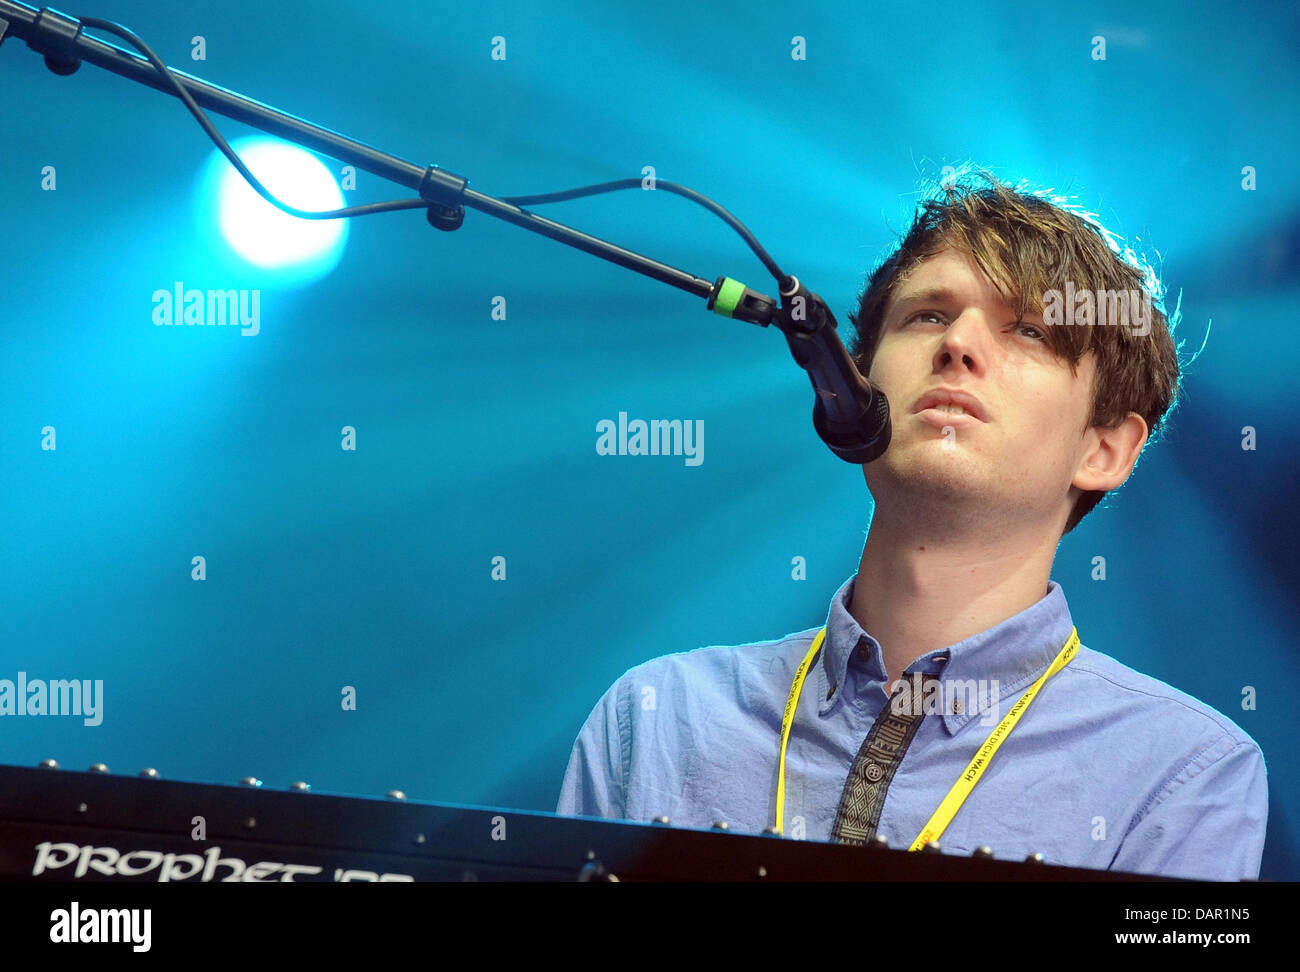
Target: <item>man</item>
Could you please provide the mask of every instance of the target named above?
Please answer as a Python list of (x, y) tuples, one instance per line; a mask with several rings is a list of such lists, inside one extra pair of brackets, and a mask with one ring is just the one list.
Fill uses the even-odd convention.
[[(891, 847), (919, 847), (934, 839), (946, 853), (969, 854), (983, 845), (1012, 860), (1040, 852), (1049, 863), (1217, 880), (1257, 878), (1268, 813), (1263, 755), (1248, 734), (1211, 707), (1078, 642), (1062, 587), (1049, 579), (1056, 546), (1107, 492), (1121, 487), (1177, 397), (1179, 366), (1155, 273), (1096, 222), (1038, 193), (1015, 190), (985, 172), (953, 182), (922, 205), (899, 249), (872, 274), (853, 315), (855, 362), (892, 403), (893, 441), (884, 456), (862, 467), (875, 507), (859, 569), (833, 597), (826, 625), (753, 645), (709, 647), (656, 659), (626, 672), (598, 703), (575, 741), (556, 812), (647, 821), (666, 815), (674, 825), (705, 828), (724, 820), (734, 830), (855, 843), (883, 834)], [(794, 697), (793, 719), (783, 722), (787, 699)]]

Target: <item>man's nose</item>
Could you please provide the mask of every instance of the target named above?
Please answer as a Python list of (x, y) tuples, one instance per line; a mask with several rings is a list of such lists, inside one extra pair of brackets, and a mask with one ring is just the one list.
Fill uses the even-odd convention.
[(937, 368), (942, 369), (955, 362), (970, 370), (976, 370), (983, 364), (988, 337), (988, 324), (981, 311), (969, 310), (960, 314), (943, 332), (935, 362)]

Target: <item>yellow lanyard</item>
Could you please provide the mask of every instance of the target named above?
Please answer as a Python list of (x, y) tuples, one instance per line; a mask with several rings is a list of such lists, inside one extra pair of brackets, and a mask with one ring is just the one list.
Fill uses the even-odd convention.
[[(1067, 641), (1043, 675), (1027, 690), (993, 730), (908, 849), (914, 851), (939, 838), (976, 784), (995, 754), (1047, 680), (1067, 665), (1075, 655), (1080, 644), (1076, 626)], [(816, 636), (795, 674), (783, 713), (777, 787), (775, 828), (778, 835), (783, 832), (784, 804), (784, 769), (786, 750), (796, 708), (805, 678), (825, 638), (827, 630), (824, 626)]]

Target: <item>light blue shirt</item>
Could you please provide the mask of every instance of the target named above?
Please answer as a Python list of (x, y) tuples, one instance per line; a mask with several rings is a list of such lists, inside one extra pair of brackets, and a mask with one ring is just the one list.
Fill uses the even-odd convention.
[[(1040, 851), (1048, 863), (1213, 880), (1258, 878), (1268, 809), (1266, 766), (1258, 744), (1229, 718), (1169, 685), (1124, 666), (1109, 656), (1081, 645), (1074, 659), (1045, 684), (939, 840), (944, 852), (965, 855), (986, 844), (998, 858), (1018, 859)], [(913, 661), (904, 675), (938, 675), (940, 691), (915, 694), (923, 716), (884, 776), (859, 749), (889, 705), (881, 647), (849, 613), (856, 573), (832, 598), (824, 645), (803, 686), (787, 748), (784, 836), (828, 842), (854, 760), (867, 786), (885, 788), (872, 829), (898, 848), (910, 845), (1001, 717), (1048, 667), (1070, 635), (1073, 624), (1063, 589), (1053, 581), (1041, 601), (990, 629)], [(733, 831), (759, 833), (774, 823), (781, 718), (793, 676), (820, 626), (778, 640), (739, 646), (714, 646), (660, 657), (630, 669), (602, 696), (577, 737), (563, 781), (556, 813), (647, 822), (663, 814), (675, 826), (704, 829), (725, 820)]]

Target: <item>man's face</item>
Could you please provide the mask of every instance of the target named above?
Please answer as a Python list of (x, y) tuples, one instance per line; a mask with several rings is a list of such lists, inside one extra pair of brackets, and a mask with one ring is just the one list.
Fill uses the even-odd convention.
[[(969, 254), (946, 248), (915, 267), (885, 309), (882, 335), (868, 377), (890, 401), (893, 427), (891, 446), (881, 458), (864, 466), (864, 475), (877, 503), (910, 515), (942, 518), (953, 507), (984, 517), (989, 523), (1048, 519), (1068, 513), (1078, 493), (1070, 487), (1090, 445), (1084, 430), (1091, 411), (1091, 385), (1096, 364), (1090, 352), (1078, 363), (1077, 374), (1045, 344), (1046, 327), (1039, 316), (1027, 314), (1022, 324)], [(920, 411), (915, 408), (924, 395), (938, 389), (957, 389), (976, 399), (979, 416)]]

